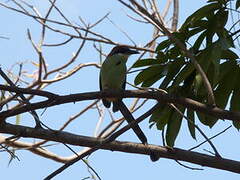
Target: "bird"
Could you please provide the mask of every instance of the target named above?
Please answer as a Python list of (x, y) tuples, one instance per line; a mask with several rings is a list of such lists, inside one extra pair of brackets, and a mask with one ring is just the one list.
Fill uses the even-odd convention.
[[(115, 91), (125, 90), (126, 84), (126, 80), (127, 68), (126, 63), (128, 59), (129, 56), (134, 54), (138, 54), (139, 52), (131, 49), (127, 46), (121, 45), (116, 45), (107, 56), (101, 67), (99, 79), (100, 89), (101, 91), (108, 90), (117, 90)], [(115, 112), (120, 111), (123, 115), (127, 122), (130, 123), (135, 120), (132, 114), (123, 102), (121, 98), (103, 98), (102, 100), (103, 104), (106, 108), (110, 108), (112, 103), (112, 108), (113, 112)], [(147, 144), (147, 139), (145, 135), (137, 123), (136, 125), (132, 127), (132, 128), (134, 132), (143, 144)]]

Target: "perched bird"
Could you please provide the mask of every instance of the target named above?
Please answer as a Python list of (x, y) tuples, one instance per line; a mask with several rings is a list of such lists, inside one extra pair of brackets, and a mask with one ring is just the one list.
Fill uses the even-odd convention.
[[(127, 70), (126, 63), (128, 59), (129, 56), (133, 54), (138, 54), (138, 52), (134, 50), (131, 50), (129, 47), (125, 46), (115, 46), (111, 51), (103, 63), (101, 68), (99, 81), (100, 79), (100, 90), (124, 90), (126, 85), (126, 76)], [(113, 107), (112, 108), (114, 113), (120, 110), (124, 117), (127, 121), (129, 123), (135, 120), (131, 113), (123, 102), (122, 99), (116, 98), (105, 98), (107, 99), (102, 99), (102, 101), (105, 107), (110, 108), (112, 102)], [(133, 130), (143, 144), (147, 144), (147, 139), (143, 132), (138, 125), (132, 127)]]

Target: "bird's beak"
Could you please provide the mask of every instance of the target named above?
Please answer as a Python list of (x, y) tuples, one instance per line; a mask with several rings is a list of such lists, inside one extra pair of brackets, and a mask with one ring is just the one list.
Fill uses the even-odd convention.
[(134, 50), (130, 50), (130, 48), (127, 52), (127, 54), (131, 55), (132, 54), (139, 54), (139, 52)]

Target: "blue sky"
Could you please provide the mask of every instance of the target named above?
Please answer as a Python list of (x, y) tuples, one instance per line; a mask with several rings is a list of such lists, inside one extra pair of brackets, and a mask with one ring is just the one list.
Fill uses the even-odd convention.
[[(150, 161), (149, 157), (124, 153), (99, 150), (89, 157), (89, 163), (98, 173), (102, 179), (107, 180), (113, 179), (117, 180), (124, 179), (183, 179), (216, 179), (220, 180), (231, 179), (237, 179), (238, 175), (233, 173), (207, 168), (202, 171), (195, 171), (184, 168), (174, 161), (166, 159), (161, 159), (154, 163)], [(143, 45), (151, 37), (152, 29), (150, 26), (137, 23), (126, 17), (126, 13), (133, 14), (116, 1), (112, 0), (98, 1), (100, 0), (70, 0), (66, 1), (62, 0), (58, 0), (57, 5), (72, 22), (80, 25), (79, 15), (88, 23), (93, 23), (110, 11), (110, 19), (125, 30), (138, 45)], [(31, 31), (34, 41), (38, 41), (40, 36), (39, 25), (30, 18), (0, 7), (0, 16), (2, 24), (0, 32), (0, 36), (6, 36), (10, 40), (0, 39), (1, 59), (1, 67), (5, 70), (9, 69), (14, 62), (32, 61), (37, 62), (38, 58), (27, 38), (27, 28)], [(20, 161), (14, 160), (8, 166), (9, 156), (7, 153), (0, 153), (0, 161), (1, 177), (10, 179), (31, 179), (38, 180), (42, 179), (50, 173), (60, 167), (62, 164), (40, 157), (23, 150), (20, 150), (15, 153), (19, 157)], [(50, 86), (45, 89), (55, 93), (64, 94), (76, 93), (94, 91), (98, 90), (98, 76), (99, 70), (93, 67), (89, 67), (77, 73), (69, 79), (62, 82)], [(91, 102), (80, 102), (82, 103), (68, 104), (50, 108), (41, 116), (41, 120), (52, 128), (58, 129), (69, 117), (81, 110), (84, 106)], [(232, 128), (223, 135), (212, 140), (223, 157), (240, 160), (239, 149), (239, 132)], [(48, 65), (51, 69), (65, 62), (77, 48), (82, 40), (75, 40), (64, 47), (43, 48), (43, 53), (48, 61)], [(84, 135), (92, 136), (96, 124), (98, 120), (96, 110), (90, 110), (67, 128), (68, 132)], [(106, 20), (94, 29), (94, 31), (101, 33), (120, 43), (132, 44), (113, 24)], [(86, 167), (81, 161), (66, 170), (55, 178), (56, 180), (71, 179), (79, 179), (90, 176)], [(191, 140), (185, 121), (175, 145), (180, 148), (187, 149), (195, 145), (204, 139), (197, 133), (198, 141)], [(183, 23), (184, 19), (200, 7), (207, 1), (194, 0), (196, 1), (180, 1), (180, 20), (179, 25)], [(99, 58), (98, 53), (92, 49), (93, 42), (89, 42), (86, 46), (78, 58), (76, 64), (87, 62), (99, 62)], [(161, 133), (154, 128), (148, 129), (148, 119), (140, 124), (146, 133), (150, 143), (161, 145)], [(221, 131), (230, 125), (231, 121), (220, 121), (211, 129), (202, 125), (201, 127), (209, 137)], [(45, 42), (50, 44), (64, 41), (66, 38), (58, 34), (52, 33), (48, 31), (47, 37)], [(58, 145), (49, 149), (64, 156), (68, 156), (72, 153), (62, 145)], [(48, 4), (47, 1), (31, 1), (33, 5), (39, 9), (40, 13), (44, 13)], [(128, 132), (120, 137), (118, 140), (139, 142), (132, 132)], [(31, 124), (32, 117), (26, 114), (21, 117), (21, 124)], [(23, 66), (31, 73), (35, 68), (30, 62)], [(105, 53), (108, 53), (113, 46), (102, 44)], [(202, 153), (204, 149), (211, 150), (207, 144), (197, 149)], [(134, 56), (129, 59), (128, 67), (134, 62), (136, 56)], [(50, 18), (61, 20), (55, 13)], [(134, 74), (128, 78), (128, 82), (133, 82)], [(110, 122), (107, 116), (104, 125)], [(193, 164), (186, 164), (192, 167), (200, 167)], [(77, 147), (72, 147), (77, 151), (82, 148)], [(13, 70), (17, 72), (17, 66)], [(16, 119), (10, 119), (13, 123)], [(1, 78), (0, 83), (4, 83)], [(134, 115), (138, 116), (141, 112)], [(28, 139), (23, 140), (32, 142)], [(159, 9), (163, 8), (162, 4)], [(42, 109), (37, 112), (41, 113)]]

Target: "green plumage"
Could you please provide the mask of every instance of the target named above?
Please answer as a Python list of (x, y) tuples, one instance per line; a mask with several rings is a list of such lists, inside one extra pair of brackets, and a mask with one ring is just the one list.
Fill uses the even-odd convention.
[[(125, 89), (126, 83), (126, 77), (127, 69), (126, 64), (128, 57), (132, 54), (138, 54), (138, 52), (130, 49), (126, 46), (115, 46), (107, 57), (105, 61), (103, 63), (100, 72), (99, 82), (100, 86), (100, 90), (115, 90), (119, 91), (120, 90)], [(112, 102), (113, 106), (113, 112), (116, 112), (120, 110), (120, 111), (128, 123), (131, 123), (135, 121), (134, 117), (123, 102), (122, 99), (116, 98), (105, 98), (107, 99), (102, 99), (102, 101), (105, 107), (110, 108)], [(147, 144), (147, 139), (145, 135), (141, 129), (138, 125), (139, 124), (135, 124), (135, 125), (131, 127), (134, 132), (143, 144)], [(152, 151), (150, 156), (153, 161), (155, 161), (159, 159), (158, 155), (157, 157)]]
[[(109, 89), (114, 90), (118, 90), (125, 89), (126, 83), (126, 75), (127, 69), (126, 64), (128, 57), (127, 55), (123, 55), (115, 54), (117, 55), (108, 56), (104, 62), (103, 62), (100, 73), (100, 90), (107, 90)], [(111, 101), (108, 101), (107, 99), (102, 99), (103, 103), (108, 109), (111, 105)], [(115, 101), (112, 101), (113, 103), (113, 112), (115, 112), (119, 110), (118, 105)]]

